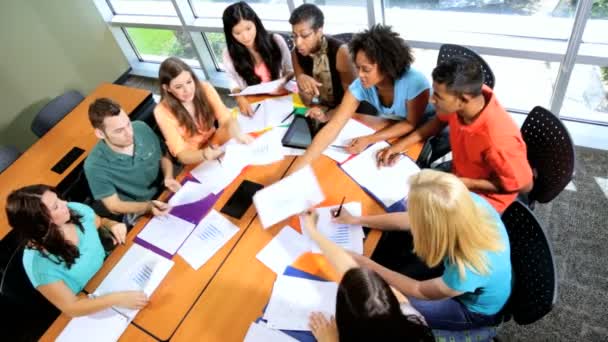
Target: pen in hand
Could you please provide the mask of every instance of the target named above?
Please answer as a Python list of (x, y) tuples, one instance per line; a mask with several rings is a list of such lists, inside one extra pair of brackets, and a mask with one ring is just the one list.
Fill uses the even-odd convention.
[(334, 217), (339, 217), (345, 200), (345, 196), (343, 196), (343, 197), (337, 211), (335, 212)]
[(253, 111), (254, 115), (260, 107), (261, 105), (261, 103), (258, 103), (255, 107)]

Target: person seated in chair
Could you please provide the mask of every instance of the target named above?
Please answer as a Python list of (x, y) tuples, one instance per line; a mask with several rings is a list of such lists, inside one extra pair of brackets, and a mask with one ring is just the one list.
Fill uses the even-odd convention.
[(157, 215), (167, 214), (169, 208), (168, 204), (154, 199), (164, 187), (174, 192), (182, 186), (173, 177), (173, 166), (170, 156), (163, 152), (159, 138), (147, 124), (141, 121), (131, 122), (128, 116), (116, 102), (107, 98), (101, 98), (94, 101), (89, 108), (89, 118), (96, 135), (100, 140), (90, 152), (84, 163), (84, 169), (87, 180), (94, 199), (102, 202), (103, 206), (113, 214), (124, 215), (128, 223), (132, 224), (137, 217), (143, 214), (150, 213)]
[(430, 269), (442, 265), (444, 269), (441, 275), (431, 279), (420, 281), (389, 269), (366, 257), (353, 255), (360, 266), (369, 268), (377, 273), (390, 285), (407, 296), (412, 306), (424, 317), (431, 328), (447, 330), (466, 330), (495, 325), (501, 320), (500, 313), (511, 294), (512, 274), (509, 237), (499, 214), (485, 199), (469, 191), (460, 179), (452, 174), (429, 169), (425, 169), (410, 178), (410, 189), (408, 197), (408, 212), (391, 213), (382, 215), (354, 217), (346, 210), (341, 210), (336, 222), (369, 226), (384, 230), (410, 231), (413, 238), (413, 251)]
[(424, 318), (416, 309), (412, 307), (406, 297), (392, 287), (374, 271), (368, 268), (359, 266), (350, 254), (320, 233), (317, 229), (317, 218), (316, 213), (309, 211), (303, 214), (304, 223), (303, 228), (320, 248), (323, 254), (334, 268), (340, 277), (336, 301), (335, 318), (329, 318), (318, 312), (313, 312), (309, 320), (309, 325), (314, 336), (320, 342), (357, 341), (401, 341), (434, 342), (433, 335)]
[(452, 151), (452, 160), (451, 171), (460, 178), (467, 188), (483, 197), (501, 214), (516, 198), (519, 192), (530, 192), (533, 184), (532, 171), (527, 159), (526, 145), (516, 124), (499, 102), (492, 89), (483, 84), (482, 71), (478, 63), (466, 57), (456, 56), (438, 65), (433, 72), (433, 94), (430, 101), (435, 107), (437, 116), (411, 134), (403, 138), (393, 145), (378, 153), (378, 162), (382, 165), (391, 165), (400, 157), (399, 152), (404, 151), (411, 145), (436, 135), (447, 125), (449, 129), (449, 138)]
[(318, 133), (304, 155), (295, 161), (294, 171), (311, 162), (319, 156), (336, 137), (356, 111), (360, 103), (365, 101), (374, 106), (380, 116), (398, 120), (387, 127), (370, 135), (354, 138), (345, 149), (348, 153), (354, 154), (362, 152), (370, 145), (380, 141), (403, 136), (411, 132), (433, 115), (433, 108), (428, 104), (430, 84), (422, 73), (410, 66), (414, 60), (411, 49), (405, 41), (388, 26), (376, 25), (371, 28), (355, 35), (349, 44), (350, 52), (358, 71), (358, 78), (352, 82), (345, 94), (340, 105), (330, 120)]
[(295, 48), (292, 54), (292, 60), (299, 92), (304, 103), (311, 108), (306, 115), (322, 122), (328, 121), (335, 108), (339, 105), (350, 84), (355, 78), (355, 70), (351, 62), (347, 46), (344, 42), (325, 34), (323, 30), (324, 24), (324, 15), (318, 7), (312, 4), (303, 4), (295, 9), (290, 16), (289, 22), (292, 26), (292, 37)]
[(110, 231), (115, 243), (124, 243), (126, 238), (126, 228), (125, 224), (98, 217), (90, 207), (76, 202), (66, 202), (60, 199), (51, 187), (44, 185), (30, 185), (14, 191), (7, 197), (6, 212), (8, 221), (20, 240), (25, 246), (22, 260), (25, 272), (33, 286), (51, 303), (64, 313), (71, 317), (87, 315), (116, 306), (132, 309), (140, 309), (148, 303), (148, 297), (141, 291), (128, 291), (114, 292), (93, 298), (76, 296), (101, 268), (106, 255), (97, 230), (106, 228)]
[[(222, 17), (225, 37), (227, 46), (223, 54), (223, 65), (231, 82), (230, 89), (232, 93), (238, 93), (248, 86), (271, 81), (281, 78), (285, 81), (293, 76), (293, 70), (290, 51), (284, 38), (278, 34), (269, 34), (256, 13), (247, 3), (240, 1), (229, 6), (225, 9)], [(241, 113), (248, 116), (254, 116), (254, 110), (245, 96), (234, 96)], [(287, 93), (282, 88), (285, 82), (273, 94)]]

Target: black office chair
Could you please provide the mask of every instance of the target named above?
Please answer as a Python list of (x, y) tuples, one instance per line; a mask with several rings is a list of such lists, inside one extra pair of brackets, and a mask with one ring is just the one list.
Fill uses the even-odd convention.
[(45, 105), (38, 113), (31, 124), (31, 129), (39, 138), (47, 132), (64, 117), (76, 107), (80, 103), (84, 100), (84, 96), (79, 92), (75, 90), (70, 90), (59, 96), (58, 96)]
[[(474, 51), (462, 46), (451, 44), (443, 44), (440, 48), (437, 60), (437, 64), (439, 64), (454, 56), (464, 56), (476, 60), (479, 64), (481, 66), (483, 78), (483, 83), (493, 89), (495, 85), (495, 77), (490, 67), (484, 59)], [(426, 168), (430, 167), (431, 163), (449, 153), (451, 149), (447, 143), (440, 140), (443, 139), (447, 139), (447, 134), (443, 137), (430, 137), (425, 143), (417, 161), (417, 164), (422, 168)]]
[(517, 324), (524, 325), (534, 323), (550, 312), (557, 302), (557, 278), (554, 258), (550, 243), (540, 223), (530, 209), (523, 203), (517, 200), (506, 209), (502, 215), (502, 220), (506, 227), (510, 242), (511, 258), (514, 279), (512, 293), (503, 312), (505, 321), (512, 317)]
[(8, 145), (10, 146), (0, 146), (0, 173), (2, 172), (11, 165), (14, 161), (18, 159), (21, 154), (21, 153), (16, 147), (12, 146)]
[(349, 44), (352, 39), (354, 34), (352, 33), (339, 33), (341, 34), (332, 35), (332, 37), (342, 41), (343, 42)]
[(286, 33), (279, 32), (275, 32), (278, 34), (282, 36), (286, 42), (288, 47), (289, 51), (292, 51), (295, 47), (295, 45), (290, 35)]
[(535, 202), (547, 203), (554, 199), (567, 185), (573, 179), (575, 163), (575, 154), (574, 145), (567, 129), (560, 119), (543, 107), (536, 106), (529, 113), (521, 128), (522, 137), (526, 143), (528, 160), (534, 174), (534, 184), (531, 192), (523, 198), (533, 210)]
[(495, 78), (493, 73), (491, 69), (484, 59), (474, 51), (462, 46), (457, 45), (453, 44), (443, 44), (440, 48), (437, 60), (437, 65), (444, 61), (452, 57), (457, 56), (463, 56), (471, 58), (477, 61), (480, 65), (482, 69), (483, 79), (483, 83), (490, 87), (490, 88), (494, 88), (495, 84)]

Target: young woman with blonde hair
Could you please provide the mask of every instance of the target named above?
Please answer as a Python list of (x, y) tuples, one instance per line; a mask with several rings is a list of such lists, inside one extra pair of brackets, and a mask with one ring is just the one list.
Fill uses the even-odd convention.
[(496, 324), (499, 313), (505, 304), (511, 292), (511, 269), (509, 239), (499, 215), (494, 208), (481, 197), (469, 191), (455, 175), (431, 170), (424, 170), (411, 178), (407, 212), (355, 218), (343, 210), (337, 221), (347, 223), (355, 223), (387, 230), (410, 230), (413, 237), (414, 253), (429, 267), (444, 266), (444, 273), (439, 277), (423, 281), (419, 281), (388, 269), (365, 257), (355, 257), (360, 265), (368, 267), (375, 271), (392, 286), (407, 296), (413, 306), (424, 316), (430, 327), (435, 329), (460, 330)]

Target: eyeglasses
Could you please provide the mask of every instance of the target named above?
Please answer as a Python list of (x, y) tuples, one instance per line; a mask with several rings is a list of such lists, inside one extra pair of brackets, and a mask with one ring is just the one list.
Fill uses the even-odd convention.
[(316, 32), (314, 30), (300, 35), (299, 35), (292, 33), (290, 36), (290, 37), (294, 42), (298, 37), (304, 39), (305, 39), (311, 36), (311, 35)]

